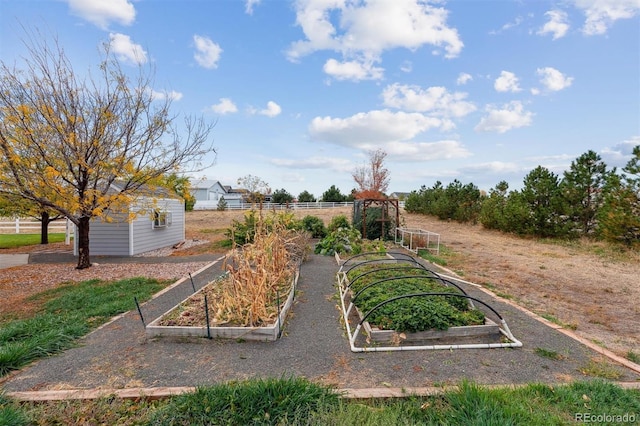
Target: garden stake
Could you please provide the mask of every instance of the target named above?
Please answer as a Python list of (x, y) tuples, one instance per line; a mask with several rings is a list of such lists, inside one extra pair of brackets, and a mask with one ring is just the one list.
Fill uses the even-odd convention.
[(135, 303), (139, 314), (144, 327), (146, 328), (146, 326), (140, 306), (136, 297), (134, 295), (134, 301)]
[(211, 337), (210, 328), (210, 324), (208, 310), (208, 301), (207, 296), (205, 293), (204, 300), (204, 305), (206, 322), (207, 330), (207, 338), (209, 339), (213, 338)]
[(194, 294), (196, 291), (195, 285), (193, 279), (191, 275), (191, 273), (189, 273), (189, 275), (191, 282)]
[(280, 290), (276, 289), (276, 298), (278, 314), (277, 320), (278, 318), (278, 338), (280, 338), (282, 333), (282, 329), (280, 317), (280, 304), (279, 291)]

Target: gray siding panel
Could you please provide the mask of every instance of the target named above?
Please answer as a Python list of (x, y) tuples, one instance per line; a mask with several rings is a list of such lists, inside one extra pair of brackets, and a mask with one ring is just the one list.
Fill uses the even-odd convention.
[(153, 228), (153, 222), (149, 213), (138, 216), (132, 223), (133, 235), (133, 246), (131, 255), (135, 255), (149, 251), (174, 245), (184, 240), (185, 236), (185, 218), (184, 205), (182, 200), (174, 199), (162, 199), (157, 201), (157, 208), (171, 213), (171, 223), (165, 227), (159, 228)]
[(90, 243), (90, 254), (99, 255), (128, 256), (130, 252), (129, 241), (129, 225), (126, 221), (106, 222), (99, 220), (93, 220), (90, 225), (90, 233), (89, 237)]

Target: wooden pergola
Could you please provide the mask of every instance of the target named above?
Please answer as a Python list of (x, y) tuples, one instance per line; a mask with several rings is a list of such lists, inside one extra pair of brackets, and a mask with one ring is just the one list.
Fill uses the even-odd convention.
[(396, 227), (399, 223), (399, 199), (379, 198), (367, 198), (360, 200), (363, 204), (362, 219), (362, 229), (361, 231), (364, 238), (366, 238), (367, 232), (366, 212), (369, 207), (381, 207), (381, 217), (375, 220), (380, 223), (381, 229), (381, 236), (385, 236), (385, 227), (391, 220), (389, 213), (389, 208), (390, 206), (395, 208), (395, 221)]

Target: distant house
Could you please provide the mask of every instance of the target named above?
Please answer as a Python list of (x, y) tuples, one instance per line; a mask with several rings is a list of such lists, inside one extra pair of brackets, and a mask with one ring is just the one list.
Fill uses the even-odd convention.
[(196, 204), (200, 201), (214, 201), (217, 203), (221, 197), (227, 194), (227, 189), (218, 181), (210, 180), (206, 180), (202, 179), (191, 183), (191, 191), (196, 200)]
[(405, 201), (407, 197), (412, 193), (408, 192), (394, 192), (389, 195), (389, 198), (401, 200), (399, 201)]
[[(149, 251), (174, 245), (185, 240), (185, 215), (184, 200), (176, 194), (164, 188), (151, 190), (147, 188), (142, 188), (135, 201), (125, 208), (109, 215), (109, 220), (95, 219), (91, 221), (89, 238), (90, 242), (89, 249), (91, 255), (126, 256), (132, 256)], [(77, 238), (73, 253), (78, 256)], [(114, 190), (121, 189), (114, 183)], [(135, 215), (134, 220), (129, 220), (131, 215)]]
[(221, 198), (224, 198), (229, 207), (240, 205), (244, 200), (247, 191), (243, 189), (234, 189), (230, 186), (224, 186), (218, 181), (202, 179), (191, 183), (191, 190), (196, 200), (194, 208), (198, 210), (216, 209)]

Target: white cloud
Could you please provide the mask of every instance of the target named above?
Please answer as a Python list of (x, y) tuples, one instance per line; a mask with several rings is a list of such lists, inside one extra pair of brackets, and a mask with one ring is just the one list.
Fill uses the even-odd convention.
[(491, 106), (487, 106), (488, 115), (482, 118), (474, 130), (478, 131), (504, 133), (512, 129), (531, 125), (532, 121), (533, 113), (524, 110), (522, 103), (518, 101), (513, 101), (498, 108)]
[(608, 29), (616, 20), (633, 18), (640, 10), (640, 1), (636, 0), (574, 0), (575, 6), (584, 11), (586, 19), (582, 30), (585, 35), (601, 35), (606, 33)]
[(470, 74), (462, 72), (458, 75), (456, 82), (457, 85), (464, 85), (473, 80), (473, 78)]
[(183, 94), (179, 92), (173, 91), (152, 91), (151, 93), (154, 100), (162, 100), (169, 99), (173, 101), (178, 101), (183, 98)]
[(543, 155), (527, 157), (526, 160), (533, 164), (551, 164), (568, 163), (576, 158), (578, 156), (571, 154), (559, 154), (555, 155)]
[(609, 167), (616, 167), (621, 168), (625, 167), (628, 162), (632, 157), (634, 147), (640, 145), (640, 135), (631, 137), (630, 139), (618, 143), (611, 147), (605, 147), (601, 152), (603, 160)]
[[(426, 4), (420, 0), (406, 0), (359, 2), (348, 2), (341, 0), (308, 0), (296, 2), (296, 21), (304, 33), (306, 39), (293, 42), (287, 53), (289, 60), (296, 61), (304, 56), (320, 50), (330, 50), (343, 54), (342, 64), (355, 61), (364, 64), (380, 63), (382, 53), (387, 50), (398, 48), (415, 50), (425, 45), (431, 45), (444, 50), (446, 57), (451, 58), (458, 56), (464, 46), (456, 29), (447, 26), (448, 10)], [(339, 20), (339, 26), (333, 22)]]
[(434, 142), (402, 142), (398, 141), (386, 143), (382, 147), (392, 161), (415, 162), (464, 158), (471, 156), (471, 154), (459, 141), (449, 140)]
[(400, 69), (400, 70), (406, 73), (410, 73), (413, 69), (413, 66), (411, 61), (405, 61), (401, 64)]
[(324, 72), (338, 80), (350, 80), (354, 81), (367, 80), (379, 80), (383, 78), (384, 69), (378, 67), (374, 67), (372, 62), (366, 63), (355, 61), (350, 61), (340, 62), (332, 58), (325, 63), (323, 68)]
[(518, 79), (514, 73), (506, 71), (502, 71), (499, 77), (495, 80), (494, 87), (496, 91), (501, 92), (518, 92), (521, 90), (518, 84)]
[(245, 13), (252, 15), (253, 13), (254, 6), (256, 6), (260, 4), (261, 2), (261, 0), (246, 0), (245, 9)]
[(459, 168), (459, 171), (469, 174), (498, 174), (517, 173), (521, 172), (522, 168), (515, 163), (509, 162), (494, 161), (492, 162), (481, 163), (473, 165), (466, 166)]
[(294, 159), (272, 158), (269, 162), (277, 166), (290, 168), (291, 169), (328, 169), (340, 172), (349, 172), (353, 170), (354, 164), (349, 160), (343, 158), (331, 157), (323, 157), (313, 156), (313, 157)]
[(130, 25), (134, 22), (136, 13), (134, 6), (127, 0), (68, 0), (68, 4), (70, 9), (73, 14), (82, 18), (105, 30), (108, 28), (110, 22), (115, 22), (122, 25)]
[(573, 81), (573, 77), (568, 77), (556, 69), (549, 67), (543, 68), (537, 68), (537, 74), (541, 77), (540, 81), (548, 91), (559, 91), (571, 86)]
[(470, 181), (477, 185), (481, 191), (489, 192), (496, 187), (497, 183), (501, 181), (507, 182), (509, 186), (508, 191), (516, 190), (522, 187), (522, 177), (532, 169), (530, 166), (514, 162), (496, 161), (491, 161), (467, 165), (460, 167), (455, 170), (455, 174), (451, 179), (456, 178), (463, 181)]
[(276, 103), (272, 101), (268, 101), (267, 106), (267, 107), (261, 110), (250, 109), (250, 113), (255, 113), (269, 117), (274, 117), (278, 116), (281, 112), (282, 110), (280, 106)]
[(426, 116), (419, 113), (393, 112), (386, 110), (376, 110), (364, 113), (359, 113), (347, 118), (317, 117), (312, 120), (309, 127), (309, 132), (312, 138), (344, 146), (366, 149), (373, 149), (381, 144), (396, 141), (409, 140), (421, 133), (433, 129), (450, 129), (454, 127), (453, 123), (449, 120)]
[(565, 36), (569, 29), (569, 25), (567, 22), (568, 17), (566, 12), (559, 10), (551, 10), (544, 13), (549, 19), (544, 25), (536, 34), (541, 35), (552, 34), (552, 39), (555, 40), (561, 38)]
[(237, 113), (238, 109), (231, 99), (227, 98), (220, 98), (218, 104), (211, 105), (211, 110), (216, 113), (224, 115), (231, 113)]
[(493, 30), (489, 32), (489, 34), (494, 35), (496, 35), (515, 27), (518, 27), (523, 21), (523, 17), (519, 16), (515, 18), (513, 22), (509, 22), (503, 25), (500, 30)]
[(467, 94), (460, 92), (450, 93), (443, 87), (430, 87), (426, 89), (422, 89), (417, 86), (401, 85), (396, 83), (386, 87), (382, 94), (385, 106), (419, 112), (429, 112), (437, 116), (452, 117), (462, 117), (476, 110), (475, 104), (466, 101)]
[(298, 173), (288, 172), (280, 174), (280, 180), (284, 182), (291, 183), (301, 183), (305, 182), (305, 177)]
[(117, 33), (112, 33), (109, 35), (110, 39), (109, 45), (112, 52), (116, 54), (117, 58), (122, 61), (137, 64), (143, 64), (147, 62), (147, 54), (144, 50), (141, 45), (133, 43), (129, 36)]
[(197, 63), (201, 66), (208, 69), (213, 69), (217, 68), (217, 63), (223, 50), (219, 45), (206, 36), (194, 35), (193, 38), (195, 44), (196, 52), (194, 53), (194, 57)]

